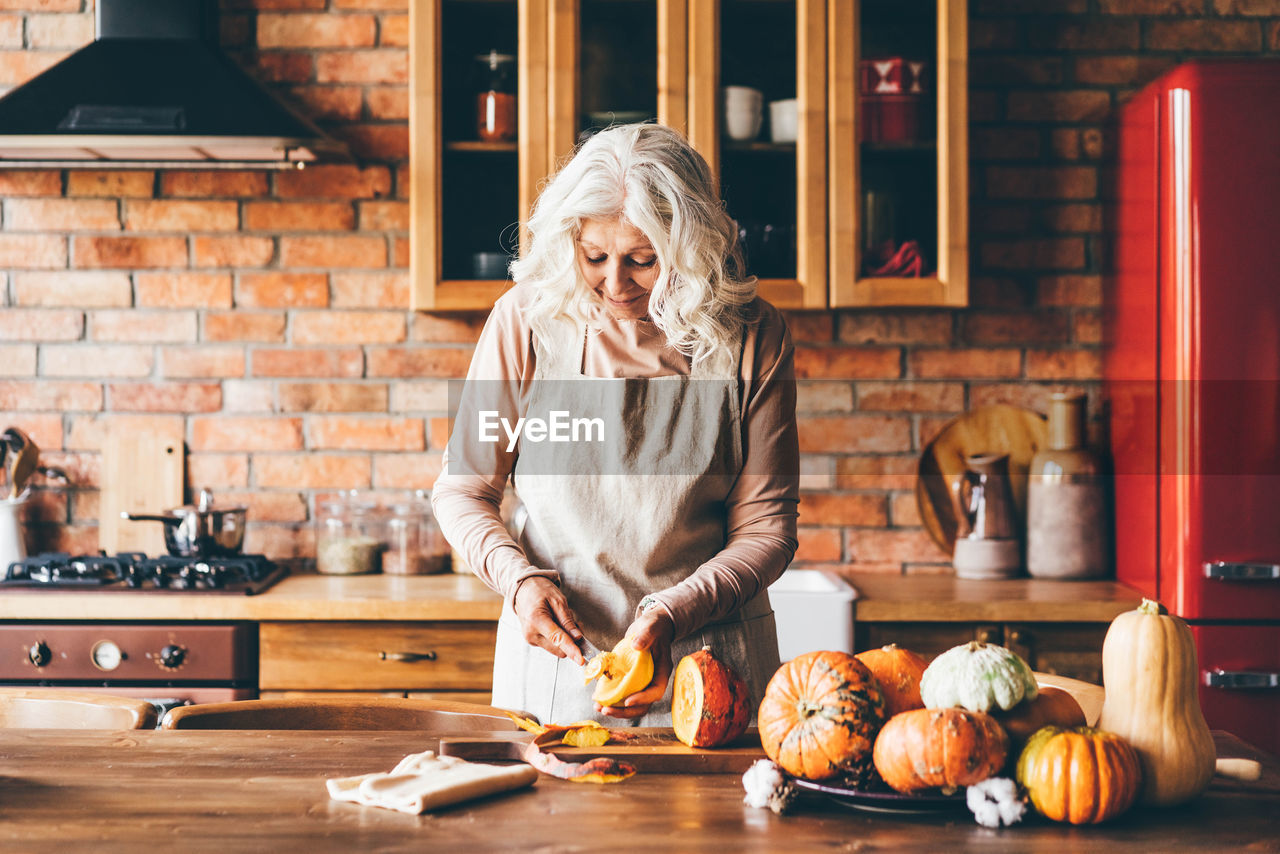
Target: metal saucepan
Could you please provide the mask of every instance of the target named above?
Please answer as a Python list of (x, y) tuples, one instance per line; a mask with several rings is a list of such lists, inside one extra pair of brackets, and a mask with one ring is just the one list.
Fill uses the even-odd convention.
[(125, 511), (121, 513), (122, 518), (137, 521), (158, 521), (163, 523), (166, 548), (170, 555), (184, 557), (208, 557), (240, 555), (243, 545), (247, 507), (214, 508), (212, 493), (207, 489), (201, 489), (198, 505), (188, 505), (160, 514), (136, 514)]

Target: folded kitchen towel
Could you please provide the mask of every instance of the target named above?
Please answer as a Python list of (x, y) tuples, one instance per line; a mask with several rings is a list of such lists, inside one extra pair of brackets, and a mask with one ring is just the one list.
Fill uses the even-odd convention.
[(537, 779), (538, 771), (529, 765), (502, 766), (474, 763), (453, 756), (437, 756), (432, 750), (406, 756), (391, 772), (375, 773), (327, 780), (326, 784), (331, 797), (337, 800), (391, 809), (411, 814), (417, 814), (472, 799), (529, 786)]

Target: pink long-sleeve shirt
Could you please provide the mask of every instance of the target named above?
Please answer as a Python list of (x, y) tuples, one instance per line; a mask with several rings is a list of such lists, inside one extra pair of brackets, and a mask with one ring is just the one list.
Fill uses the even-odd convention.
[[(676, 640), (734, 612), (780, 576), (796, 550), (799, 458), (795, 416), (794, 351), (785, 322), (774, 307), (757, 298), (747, 312), (758, 321), (747, 327), (740, 372), (743, 467), (725, 502), (727, 539), (722, 549), (679, 584), (649, 593), (671, 614)], [(520, 582), (534, 574), (560, 581), (554, 567), (533, 567), (502, 522), (498, 509), (518, 451), (507, 452), (503, 443), (454, 447), (452, 442), (441, 474), (432, 491), (432, 508), (447, 539), (460, 552), (478, 577), (510, 602)], [(615, 320), (600, 311), (584, 344), (583, 374), (590, 377), (637, 378), (690, 374), (690, 359), (667, 345), (664, 335), (649, 321)], [(526, 288), (516, 287), (497, 301), (482, 332), (468, 374), (468, 381), (505, 381), (523, 399), (535, 375), (536, 360), (532, 332), (521, 308), (530, 297)], [(618, 508), (618, 524), (626, 524), (626, 508)], [(468, 457), (451, 465), (450, 452)]]

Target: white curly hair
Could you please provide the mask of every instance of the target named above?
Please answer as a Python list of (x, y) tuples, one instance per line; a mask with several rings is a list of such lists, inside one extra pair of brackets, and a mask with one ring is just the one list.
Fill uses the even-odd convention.
[(756, 295), (756, 277), (745, 276), (736, 223), (726, 213), (708, 164), (676, 130), (653, 123), (613, 126), (590, 137), (546, 184), (529, 218), (528, 250), (510, 266), (514, 281), (534, 289), (528, 312), (533, 332), (548, 341), (552, 324), (588, 322), (590, 309), (600, 301), (579, 272), (576, 243), (585, 219), (621, 219), (641, 231), (653, 246), (660, 269), (650, 296), (649, 316), (673, 346), (697, 362), (738, 346), (745, 307)]

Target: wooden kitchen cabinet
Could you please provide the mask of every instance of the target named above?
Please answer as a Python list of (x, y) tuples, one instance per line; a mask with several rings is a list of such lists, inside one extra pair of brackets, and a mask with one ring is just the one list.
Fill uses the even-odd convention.
[[(514, 250), (540, 185), (573, 150), (583, 130), (608, 122), (609, 115), (626, 122), (651, 119), (683, 129), (686, 121), (685, 0), (412, 0), (410, 7), (412, 33), (410, 119), (411, 308), (421, 310), (484, 310), (511, 284), (504, 280), (469, 275), (468, 257), (475, 251)], [(476, 87), (454, 67), (488, 43), (514, 44), (517, 72), (518, 140), (499, 148), (474, 141), (466, 117)]]
[[(584, 130), (607, 122), (655, 119), (685, 132), (716, 171), (728, 212), (738, 221), (750, 271), (760, 276), (760, 294), (782, 308), (906, 305), (958, 306), (967, 303), (967, 2), (961, 0), (433, 0), (411, 0), (411, 308), (429, 310), (484, 310), (510, 282), (472, 276), (469, 258), (476, 251), (514, 250), (540, 184), (573, 150)], [(909, 141), (859, 142), (859, 60), (888, 53), (924, 59), (933, 64), (917, 136)], [(517, 72), (518, 136), (507, 144), (483, 144), (473, 138), (475, 56), (491, 49), (515, 52)], [(766, 101), (797, 98), (797, 141), (772, 143), (767, 120), (754, 140), (732, 141), (725, 137), (721, 90), (724, 85), (743, 85), (762, 90)], [(866, 276), (869, 241), (916, 240), (925, 258), (924, 276)]]
[[(824, 0), (689, 0), (689, 138), (719, 176), (721, 193), (729, 213), (738, 223), (748, 271), (760, 278), (759, 295), (781, 308), (823, 308), (827, 306), (827, 73)], [(722, 91), (725, 86), (747, 86), (763, 93), (764, 123), (755, 140), (731, 140), (726, 134)], [(769, 114), (771, 101), (796, 98), (797, 122), (795, 142), (773, 142)]]
[[(508, 286), (505, 276), (474, 267), (475, 252), (515, 252), (516, 224), (525, 218), (535, 195), (537, 182), (549, 169), (545, 113), (547, 0), (412, 0), (410, 7), (411, 51), (410, 102), (410, 289), (412, 309), (459, 310), (488, 308)], [(515, 58), (516, 140), (482, 140), (477, 130), (478, 94), (488, 83), (477, 57), (494, 51)]]
[(1110, 623), (992, 623), (902, 622), (867, 623), (855, 622), (855, 650), (862, 651), (893, 643), (931, 658), (953, 647), (974, 640), (1003, 645), (1018, 653), (1037, 671), (1079, 679), (1095, 684), (1102, 684), (1102, 644)]
[[(829, 299), (831, 307), (884, 306), (964, 306), (968, 299), (968, 179), (967, 0), (828, 0), (830, 107), (830, 258)], [(901, 95), (882, 95), (874, 108), (859, 97), (864, 71), (862, 61), (893, 57), (925, 62), (915, 132), (894, 132), (891, 116), (901, 120)], [(876, 275), (874, 256), (886, 243), (899, 246), (909, 240), (917, 241), (925, 264), (921, 276)], [(874, 62), (866, 70), (871, 90), (883, 86)]]
[(472, 701), (487, 695), (491, 685), (496, 622), (483, 621), (381, 622), (262, 622), (259, 627), (259, 688), (265, 697), (271, 692), (344, 692), (357, 692), (444, 696)]

